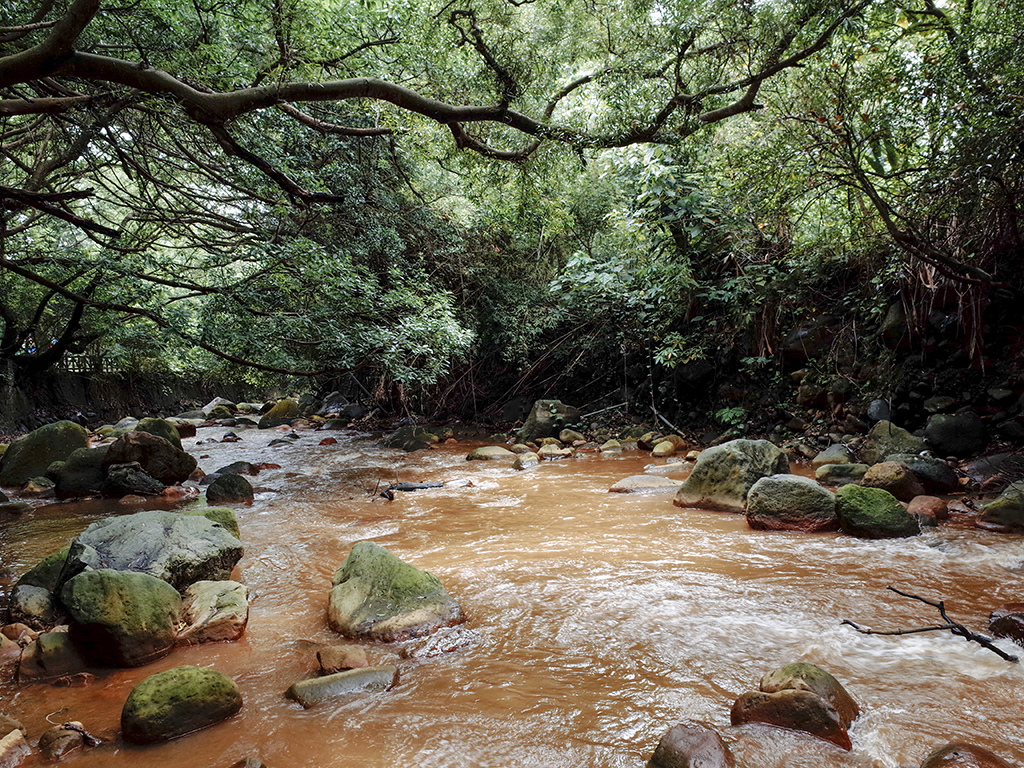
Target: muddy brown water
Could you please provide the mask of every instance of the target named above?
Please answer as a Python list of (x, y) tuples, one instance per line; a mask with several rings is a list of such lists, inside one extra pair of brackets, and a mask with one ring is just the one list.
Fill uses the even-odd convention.
[[(263, 490), (251, 506), (236, 508), (246, 551), (235, 575), (251, 589), (251, 611), (246, 636), (238, 643), (186, 647), (143, 669), (104, 672), (85, 688), (0, 685), (0, 710), (24, 722), (33, 743), (51, 723), (79, 720), (108, 743), (64, 758), (66, 766), (226, 768), (245, 756), (259, 757), (271, 768), (433, 768), (641, 768), (668, 727), (687, 718), (721, 729), (745, 768), (820, 766), (916, 766), (936, 746), (954, 739), (976, 742), (1012, 761), (1024, 761), (1024, 670), (948, 633), (889, 637), (860, 635), (839, 623), (846, 618), (883, 629), (935, 624), (934, 610), (886, 591), (887, 584), (945, 601), (952, 617), (982, 630), (989, 610), (999, 603), (1024, 600), (1024, 540), (952, 524), (907, 541), (865, 541), (838, 535), (753, 532), (739, 515), (675, 508), (669, 495), (638, 496), (607, 493), (613, 481), (641, 471), (651, 458), (635, 451), (610, 460), (591, 455), (518, 473), (496, 462), (465, 462), (465, 444), (407, 455), (384, 450), (365, 437), (337, 434), (337, 446), (316, 445), (325, 433), (303, 432), (294, 445), (266, 447), (280, 432), (251, 431), (234, 444), (185, 444), (208, 472), (236, 460), (280, 463), (253, 480)], [(372, 538), (414, 565), (436, 573), (462, 606), (484, 641), (466, 651), (406, 666), (393, 690), (305, 709), (283, 697), (287, 687), (316, 668), (314, 644), (340, 641), (325, 623), (330, 578), (355, 541)], [(183, 663), (212, 667), (236, 678), (244, 697), (243, 711), (225, 723), (162, 745), (136, 749), (117, 739), (120, 709), (133, 685), (148, 675)], [(850, 753), (803, 735), (763, 726), (729, 727), (729, 707), (738, 694), (755, 688), (764, 671), (795, 661), (810, 661), (830, 670), (862, 705)], [(0, 564), (18, 575), (99, 517), (140, 510), (107, 501), (48, 506), (0, 523)], [(472, 479), (474, 486), (401, 494), (391, 503), (372, 496), (372, 488), (395, 481)], [(368, 645), (371, 661), (388, 661), (393, 648)], [(218, 437), (223, 429), (203, 429), (199, 438)]]

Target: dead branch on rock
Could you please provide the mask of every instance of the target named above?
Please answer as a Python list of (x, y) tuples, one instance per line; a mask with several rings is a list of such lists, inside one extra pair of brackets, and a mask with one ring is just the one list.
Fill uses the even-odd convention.
[(944, 601), (933, 601), (920, 596), (901, 591), (890, 585), (887, 589), (908, 598), (920, 601), (937, 609), (945, 623), (941, 624), (910, 629), (890, 630), (875, 630), (861, 626), (849, 620), (843, 620), (841, 624), (850, 626), (862, 634), (879, 635), (903, 635), (934, 631), (949, 631), (954, 635), (960, 636), (970, 642), (976, 642), (1006, 660), (1015, 663), (1019, 661), (1018, 657), (1007, 653), (996, 646), (991, 639), (985, 636), (971, 631), (963, 625), (950, 619), (945, 610)]

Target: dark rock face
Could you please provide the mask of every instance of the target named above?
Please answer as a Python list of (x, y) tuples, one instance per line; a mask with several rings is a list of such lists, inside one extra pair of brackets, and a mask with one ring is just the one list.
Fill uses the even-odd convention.
[(109, 569), (147, 573), (167, 582), (179, 591), (198, 580), (226, 580), (243, 553), (242, 543), (220, 525), (200, 515), (188, 515), (164, 511), (145, 511), (131, 515), (101, 520), (89, 526), (72, 545), (59, 580), (62, 584), (83, 571), (91, 569)]
[(945, 460), (933, 457), (921, 456), (910, 454), (892, 454), (886, 457), (886, 462), (897, 462), (907, 467), (918, 479), (927, 491), (956, 491), (960, 489), (960, 483), (956, 473)]
[(1011, 764), (983, 747), (960, 742), (952, 742), (941, 747), (929, 754), (921, 764), (921, 768), (1012, 768)]
[(105, 467), (120, 464), (138, 463), (145, 473), (167, 486), (186, 480), (196, 468), (197, 462), (192, 456), (173, 445), (164, 438), (144, 432), (132, 432), (121, 437), (111, 444), (103, 461)]
[(684, 722), (673, 727), (662, 737), (653, 755), (648, 763), (646, 768), (734, 768), (735, 760), (731, 752), (718, 733), (711, 729), (698, 723)]
[(217, 671), (193, 666), (174, 667), (146, 678), (132, 690), (122, 710), (121, 721), (122, 737), (131, 744), (146, 744), (166, 741), (218, 723), (239, 711), (242, 706), (242, 695), (232, 679)]
[(47, 469), (47, 476), (56, 483), (54, 489), (57, 498), (64, 499), (93, 495), (101, 492), (105, 481), (105, 470), (103, 463), (109, 446), (100, 446), (96, 448), (79, 448), (72, 452), (65, 461), (55, 462)]
[(836, 709), (818, 695), (808, 691), (790, 689), (775, 693), (753, 692), (744, 693), (734, 703), (730, 713), (732, 725), (756, 722), (765, 723), (792, 730), (803, 731), (834, 744), (848, 751), (852, 749), (852, 743)]
[(538, 400), (534, 404), (523, 426), (517, 434), (516, 441), (523, 443), (539, 440), (542, 438), (555, 436), (569, 424), (577, 423), (580, 414), (577, 408), (565, 404), (558, 400)]
[(252, 501), (254, 497), (253, 487), (246, 478), (238, 474), (225, 474), (215, 479), (208, 487), (206, 493), (208, 504), (239, 503), (247, 503)]
[(983, 421), (975, 414), (966, 413), (953, 415), (937, 414), (930, 417), (925, 430), (925, 438), (934, 451), (942, 456), (954, 456), (965, 458), (983, 452), (988, 442), (987, 430)]
[(168, 654), (174, 648), (176, 627), (181, 618), (182, 602), (176, 590), (164, 581), (144, 573), (101, 569), (81, 573), (67, 582), (61, 592), (61, 600), (72, 620), (69, 629), (71, 639), (84, 655), (103, 665), (118, 667), (142, 666)]
[(164, 484), (144, 472), (138, 463), (110, 465), (102, 487), (104, 494), (115, 496), (131, 494), (144, 495), (159, 495), (164, 489)]
[(995, 637), (1011, 639), (1017, 645), (1024, 646), (1024, 603), (1009, 603), (996, 608), (989, 616), (989, 630)]
[(59, 421), (39, 428), (13, 441), (0, 458), (0, 486), (20, 486), (35, 477), (43, 476), (53, 462), (66, 460), (75, 450), (88, 447), (88, 434), (84, 428), (72, 421)]

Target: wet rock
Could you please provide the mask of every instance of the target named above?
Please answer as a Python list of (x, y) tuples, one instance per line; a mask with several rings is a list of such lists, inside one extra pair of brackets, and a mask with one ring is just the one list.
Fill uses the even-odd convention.
[(239, 474), (226, 474), (217, 478), (207, 487), (206, 496), (208, 503), (215, 505), (227, 503), (248, 503), (254, 499), (253, 487), (247, 479)]
[(975, 521), (976, 526), (985, 529), (1003, 533), (1014, 533), (1024, 531), (1024, 482), (1016, 482), (1005, 488), (1001, 494), (996, 498), (980, 505), (981, 513)]
[(569, 424), (573, 424), (579, 420), (579, 410), (572, 406), (567, 405), (558, 400), (539, 400), (534, 403), (530, 413), (521, 429), (517, 433), (516, 441), (523, 443), (536, 440), (557, 434)]
[(515, 458), (515, 454), (501, 446), (495, 446), (485, 446), (475, 449), (467, 455), (466, 460), (472, 461), (475, 460), (497, 460), (507, 459), (510, 461)]
[(31, 509), (31, 505), (25, 502), (12, 502), (0, 503), (0, 513), (12, 515), (20, 515)]
[(678, 490), (683, 481), (672, 479), (660, 475), (645, 474), (630, 476), (616, 482), (609, 488), (609, 492), (624, 493), (672, 493)]
[(866, 414), (870, 422), (891, 421), (891, 410), (888, 400), (877, 399), (870, 402), (867, 409)]
[(23, 623), (35, 629), (40, 630), (48, 629), (57, 623), (60, 613), (54, 601), (52, 592), (44, 588), (25, 584), (18, 584), (12, 591), (9, 604), (10, 617), (13, 622)]
[(21, 647), (25, 647), (36, 639), (40, 633), (34, 630), (29, 626), (19, 622), (5, 625), (0, 632), (4, 637), (15, 642)]
[(483, 638), (480, 633), (475, 630), (461, 626), (442, 628), (430, 636), (414, 643), (402, 649), (400, 656), (407, 659), (427, 659), (465, 650), (482, 642)]
[(20, 721), (2, 714), (0, 714), (0, 734), (6, 734), (12, 731), (18, 731), (27, 736), (28, 731)]
[(309, 708), (323, 701), (359, 693), (385, 691), (395, 685), (398, 668), (388, 665), (342, 671), (331, 675), (302, 680), (292, 685), (286, 693), (287, 697), (296, 701), (304, 707)]
[(869, 468), (861, 480), (861, 485), (868, 488), (878, 488), (886, 490), (898, 499), (907, 502), (917, 496), (923, 495), (925, 491), (922, 485), (917, 478), (905, 465), (895, 462), (884, 462), (874, 465)]
[(174, 424), (167, 420), (159, 418), (144, 418), (135, 426), (134, 431), (139, 432), (143, 432), (161, 437), (166, 440), (180, 450), (182, 447), (180, 433)]
[(780, 474), (760, 479), (752, 486), (747, 497), (746, 517), (749, 526), (756, 530), (788, 530), (809, 532), (814, 531), (834, 530), (839, 528), (834, 495), (811, 479), (789, 474)]
[(995, 454), (964, 462), (960, 466), (961, 471), (971, 480), (977, 483), (986, 491), (990, 493), (996, 492), (1015, 482), (1024, 480), (1024, 454), (1006, 452)]
[(202, 516), (211, 521), (220, 525), (234, 537), (240, 539), (240, 532), (234, 510), (228, 507), (200, 507), (181, 510), (180, 514), (193, 515)]
[(13, 441), (0, 458), (0, 486), (18, 487), (35, 477), (43, 475), (54, 461), (65, 461), (74, 451), (88, 447), (88, 432), (81, 426), (73, 422), (64, 420), (43, 426)]
[(975, 414), (965, 413), (952, 415), (937, 414), (929, 417), (925, 431), (925, 439), (935, 452), (942, 456), (951, 456), (966, 457), (976, 455), (983, 452), (988, 442), (987, 430), (984, 422)]
[(958, 491), (960, 487), (958, 476), (945, 460), (939, 458), (909, 454), (891, 454), (885, 458), (885, 462), (897, 462), (907, 467), (918, 479), (924, 487), (925, 491)]
[[(21, 646), (18, 643), (4, 635), (0, 635), (0, 667), (11, 665), (15, 665), (19, 662), (22, 650)], [(0, 732), (2, 732), (3, 724), (2, 716), (0, 716)]]
[(1017, 645), (1024, 646), (1024, 603), (1009, 603), (996, 608), (989, 616), (989, 630), (995, 637), (1011, 639)]
[(562, 429), (557, 436), (558, 438), (563, 444), (570, 445), (577, 442), (586, 442), (586, 437), (579, 432), (571, 429)]
[(922, 527), (932, 527), (937, 526), (939, 521), (948, 520), (948, 506), (945, 500), (932, 496), (922, 495), (914, 498), (908, 503), (907, 511), (916, 518)]
[(662, 440), (653, 447), (651, 454), (653, 458), (664, 458), (673, 455), (676, 451), (676, 445), (672, 441), (666, 440)]
[(651, 758), (647, 764), (647, 768), (734, 768), (735, 760), (730, 750), (717, 732), (701, 724), (687, 721), (674, 726), (662, 737)]
[(208, 417), (219, 407), (223, 408), (231, 414), (240, 409), (239, 405), (232, 401), (218, 396), (214, 398), (200, 410)]
[(821, 667), (810, 663), (800, 662), (783, 666), (765, 674), (760, 683), (759, 688), (764, 693), (775, 693), (785, 690), (800, 690), (813, 692), (821, 697), (836, 709), (844, 726), (848, 728), (860, 713), (860, 707), (836, 678)]
[(175, 644), (175, 632), (182, 615), (182, 601), (176, 590), (163, 580), (145, 573), (100, 569), (82, 573), (69, 580), (61, 590), (61, 599), (71, 619), (69, 633), (73, 642), (88, 657), (103, 665), (118, 667), (142, 666), (168, 654)]
[(66, 626), (40, 634), (23, 649), (18, 670), (18, 678), (19, 682), (50, 681), (78, 674), (88, 669), (90, 665), (72, 641)]
[(828, 464), (820, 466), (815, 470), (815, 476), (819, 483), (830, 486), (838, 486), (850, 483), (856, 483), (860, 481), (869, 469), (868, 465), (859, 463), (852, 463), (848, 464)]
[(317, 444), (321, 446), (326, 446), (335, 445), (339, 442), (334, 438), (324, 438)]
[(600, 451), (622, 451), (622, 445), (620, 441), (615, 439), (609, 439), (600, 445)]
[(848, 733), (837, 710), (822, 697), (810, 691), (787, 689), (773, 693), (751, 692), (742, 694), (733, 705), (730, 713), (732, 725), (756, 722), (765, 723), (792, 730), (803, 731), (849, 751), (853, 748)]
[(234, 581), (199, 581), (189, 586), (184, 593), (182, 611), (185, 627), (177, 634), (176, 644), (197, 644), (238, 640), (244, 633), (249, 614), (247, 598), (248, 592), (246, 586)]
[(458, 604), (445, 590), (437, 577), (402, 561), (383, 547), (371, 541), (361, 541), (356, 543), (333, 578), (328, 611), (328, 622), (333, 629), (349, 637), (387, 642), (393, 642), (426, 635), (443, 626), (449, 626), (463, 621), (463, 614)]
[(99, 568), (147, 573), (163, 580), (180, 590), (199, 580), (226, 580), (243, 553), (242, 543), (220, 525), (202, 516), (155, 510), (100, 520), (90, 525), (73, 543), (60, 577), (62, 583), (83, 570)]
[[(51, 760), (57, 760), (69, 753), (84, 746), (84, 734), (73, 728), (67, 728), (62, 725), (49, 729), (42, 734), (39, 741), (39, 748), (45, 757)], [(82, 728), (81, 722), (73, 722), (68, 724)]]
[(826, 465), (847, 465), (853, 463), (853, 458), (848, 446), (841, 444), (833, 444), (823, 451), (820, 452), (811, 459), (811, 465), (816, 468)]
[(325, 646), (319, 649), (316, 654), (320, 675), (331, 675), (345, 670), (363, 668), (369, 666), (365, 650), (361, 646), (346, 644)]
[(879, 463), (891, 454), (918, 454), (925, 449), (924, 441), (888, 421), (879, 421), (869, 432), (865, 439), (864, 445), (861, 451), (861, 460), (869, 465)]
[(24, 484), (20, 490), (20, 495), (27, 497), (54, 497), (54, 482), (45, 476), (40, 476), (32, 478)]
[(292, 400), (282, 400), (278, 402), (259, 419), (258, 426), (259, 429), (268, 429), (289, 424), (294, 420), (301, 417), (302, 413), (298, 403)]
[(31, 748), (27, 742), (21, 730), (15, 729), (9, 732), (0, 739), (0, 767), (5, 768), (15, 768), (31, 755)]
[(514, 470), (526, 470), (538, 466), (540, 462), (540, 458), (538, 454), (533, 452), (526, 452), (518, 455), (512, 465)]
[(193, 666), (181, 666), (147, 677), (133, 688), (122, 710), (121, 721), (122, 737), (131, 744), (147, 744), (169, 740), (218, 723), (239, 711), (242, 706), (242, 695), (232, 679), (217, 671)]
[(918, 535), (921, 531), (917, 521), (891, 493), (881, 489), (862, 487), (850, 484), (840, 487), (836, 494), (836, 509), (841, 529), (849, 535), (867, 539), (901, 538)]
[(693, 464), (679, 457), (669, 459), (665, 464), (650, 463), (644, 467), (644, 474), (650, 474), (660, 475), (681, 474), (687, 475), (693, 470)]
[(129, 464), (137, 462), (145, 473), (167, 486), (186, 480), (196, 468), (197, 462), (191, 455), (176, 447), (164, 438), (144, 432), (132, 432), (119, 438), (109, 446), (107, 453), (103, 460), (103, 464), (106, 468), (116, 464)]
[(104, 494), (114, 496), (132, 495), (153, 496), (160, 495), (165, 487), (163, 483), (146, 473), (138, 462), (115, 464), (108, 467), (107, 472), (102, 488)]
[(560, 447), (560, 445), (550, 443), (541, 446), (537, 452), (538, 457), (543, 461), (548, 461), (571, 458), (575, 455), (575, 450), (570, 447)]
[(951, 742), (937, 749), (927, 756), (921, 764), (921, 768), (1012, 768), (1011, 764), (983, 747), (960, 742)]
[(747, 492), (762, 477), (786, 473), (789, 469), (788, 459), (783, 451), (766, 440), (741, 440), (728, 442), (702, 451), (694, 468), (677, 493), (674, 502), (679, 507), (696, 507), (726, 511), (745, 512)]
[(101, 492), (106, 478), (106, 474), (103, 462), (109, 446), (100, 446), (96, 448), (79, 448), (72, 452), (65, 461), (55, 462), (47, 468), (47, 476), (55, 482), (54, 490), (57, 498), (64, 499), (94, 495)]
[(405, 426), (400, 428), (387, 437), (381, 444), (385, 447), (399, 449), (410, 452), (427, 448), (439, 442), (438, 436), (425, 427), (419, 426)]

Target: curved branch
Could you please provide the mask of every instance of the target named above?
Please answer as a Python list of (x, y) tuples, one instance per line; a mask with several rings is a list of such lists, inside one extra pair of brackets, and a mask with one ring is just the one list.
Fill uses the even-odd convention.
[[(0, 87), (5, 87), (31, 79), (38, 79), (52, 73), (72, 53), (75, 42), (99, 10), (101, 0), (75, 0), (64, 14), (55, 24), (50, 35), (41, 43), (26, 50), (0, 59)], [(32, 75), (26, 79), (26, 73)]]

